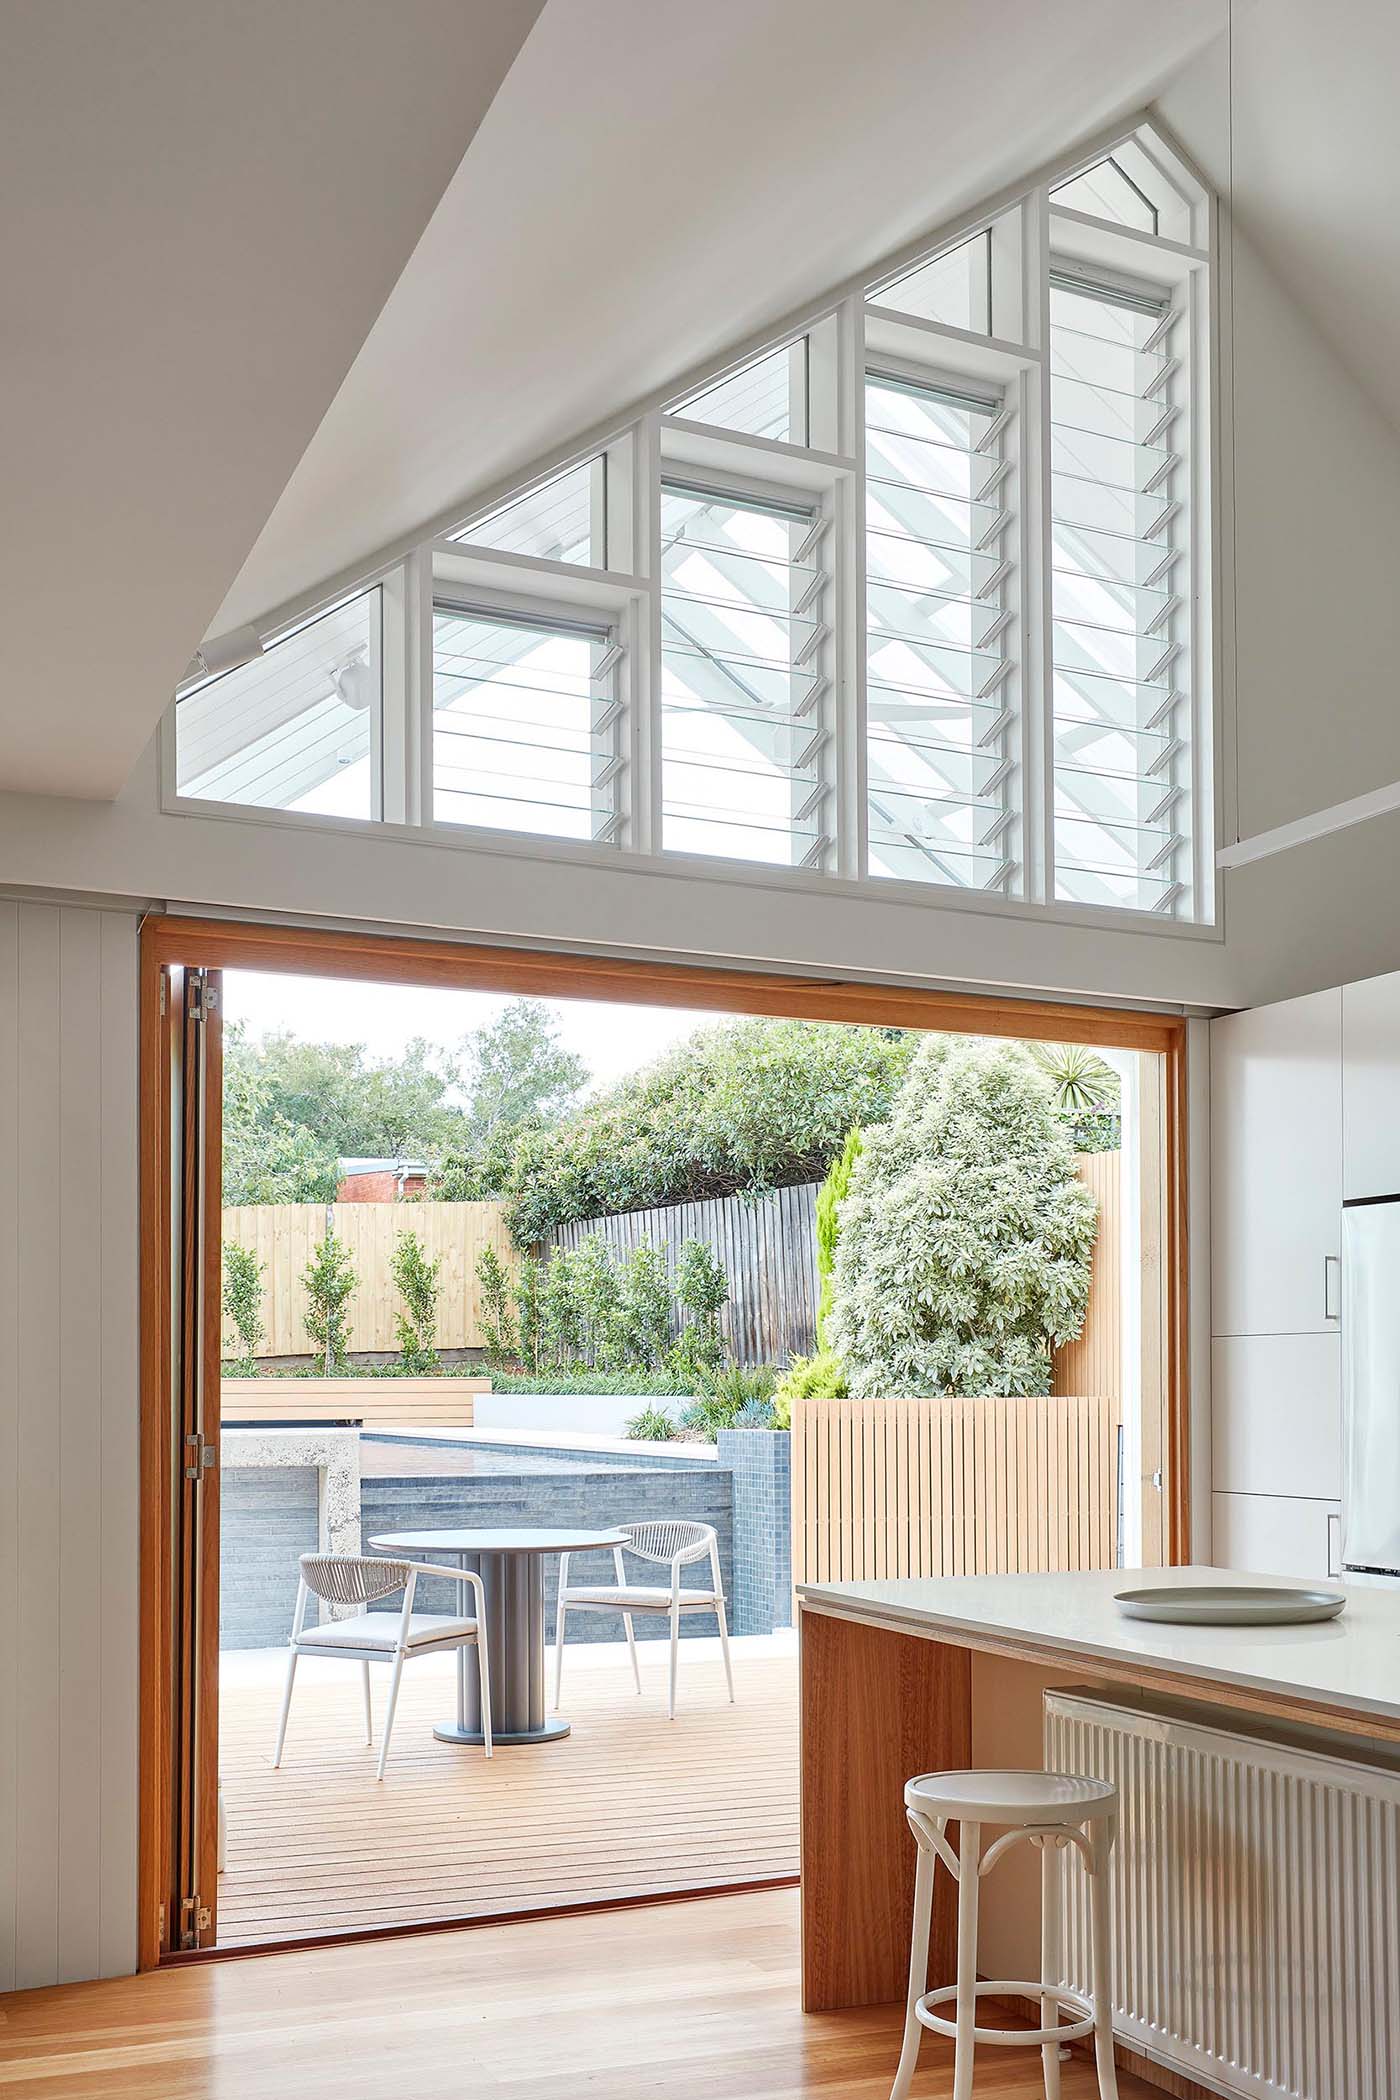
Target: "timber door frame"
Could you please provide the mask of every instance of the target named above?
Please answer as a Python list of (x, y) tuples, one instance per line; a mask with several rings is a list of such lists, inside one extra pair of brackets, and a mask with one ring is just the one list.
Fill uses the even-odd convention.
[[(1153, 1053), (1162, 1059), (1163, 1220), (1164, 1558), (1170, 1565), (1190, 1558), (1189, 1476), (1186, 1019), (1178, 1013), (945, 991), (580, 953), (506, 948), (429, 938), (180, 916), (150, 916), (141, 931), (141, 1748), (139, 1966), (147, 1970), (180, 1950), (159, 1919), (171, 1885), (173, 1688), (170, 1651), (172, 1501), (169, 1458), (176, 1429), (171, 1372), (170, 1075), (159, 987), (177, 971), (237, 968), (392, 984), (686, 1008), (1092, 1045)], [(218, 1210), (206, 1240), (205, 1304), (218, 1306)], [(205, 1635), (204, 1670), (217, 1683), (217, 1554), (203, 1586), (215, 1599), (214, 1633)], [(204, 1378), (217, 1391), (220, 1322), (205, 1322)], [(207, 1856), (214, 1827), (207, 1813), (200, 1841)], [(218, 1205), (218, 1177), (209, 1176), (205, 1201)], [(218, 1753), (205, 1734), (205, 1758)]]

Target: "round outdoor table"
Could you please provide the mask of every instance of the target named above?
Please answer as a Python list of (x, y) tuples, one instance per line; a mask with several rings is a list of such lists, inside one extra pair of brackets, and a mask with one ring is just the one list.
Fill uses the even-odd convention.
[[(377, 1536), (370, 1541), (373, 1551), (410, 1558), (445, 1554), (481, 1577), (485, 1598), (485, 1633), (489, 1663), (494, 1744), (521, 1745), (553, 1741), (570, 1734), (569, 1722), (546, 1716), (543, 1558), (554, 1553), (613, 1548), (625, 1543), (621, 1532), (534, 1528), (490, 1529), (451, 1528), (407, 1531)], [(464, 1648), (457, 1652), (457, 1718), (434, 1726), (435, 1738), (447, 1742), (480, 1745), (483, 1741), (478, 1680)], [(468, 1609), (465, 1596), (457, 1611)]]

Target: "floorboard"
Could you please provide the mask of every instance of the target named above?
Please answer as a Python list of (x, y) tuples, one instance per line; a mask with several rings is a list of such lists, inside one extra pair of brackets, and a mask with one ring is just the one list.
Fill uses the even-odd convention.
[[(889, 2006), (803, 2016), (798, 2005), (797, 1900), (790, 1890), (577, 1917), (559, 1918), (165, 1970), (146, 1977), (36, 1991), (0, 2000), (0, 2091), (7, 2100), (236, 2100), (464, 2100), (659, 2100), (690, 2093), (711, 2100), (886, 2100), (898, 2052), (900, 2008)], [(1041, 2091), (1039, 2051), (986, 2049), (977, 2062), (976, 2100), (1025, 2100)], [(924, 2044), (915, 2100), (949, 2100), (952, 2046), (930, 2036)], [(1063, 2100), (1089, 2100), (1096, 2087), (1091, 2068), (1078, 2060), (1064, 2068)], [(1120, 2073), (1121, 2100), (1152, 2100), (1152, 2089)]]
[[(283, 1766), (270, 1764), (280, 1693), (281, 1655), (232, 1664), (221, 1690), (221, 1778), (227, 1822), (227, 1865), (218, 1887), (218, 1943), (226, 1946), (774, 1879), (796, 1873), (798, 1860), (796, 1663), (794, 1655), (735, 1643), (737, 1703), (730, 1707), (713, 1642), (682, 1646), (679, 1717), (665, 1718), (666, 1644), (642, 1647), (643, 1695), (637, 1698), (625, 1659), (611, 1644), (569, 1651), (564, 1681), (571, 1736), (540, 1748), (500, 1748), (494, 1757), (436, 1742), (431, 1725), (452, 1712), (454, 1682), (441, 1657), (405, 1670), (386, 1779), (374, 1780), (377, 1751), (364, 1745), (358, 1671), (347, 1665), (301, 1665)], [(383, 1711), (384, 1672), (375, 1673), (376, 1717)]]

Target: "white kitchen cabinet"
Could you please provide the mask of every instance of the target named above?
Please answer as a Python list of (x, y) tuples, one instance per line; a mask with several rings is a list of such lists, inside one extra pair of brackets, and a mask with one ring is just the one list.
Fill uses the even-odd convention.
[(1344, 1195), (1348, 1198), (1400, 1194), (1400, 974), (1392, 974), (1342, 988)]
[(1322, 1580), (1337, 1573), (1336, 1546), (1340, 1505), (1328, 1500), (1218, 1492), (1213, 1495), (1213, 1564), (1222, 1567), (1261, 1574)]
[(1234, 1495), (1336, 1499), (1341, 1493), (1341, 1337), (1337, 1331), (1320, 1334), (1217, 1338), (1212, 1345), (1212, 1479), (1215, 1490)]
[[(1211, 1023), (1212, 1227), (1212, 1330), (1218, 1336), (1335, 1333), (1339, 1296), (1338, 1262), (1342, 1189), (1342, 993), (1331, 990), (1218, 1019)], [(1400, 1132), (1399, 1087), (1394, 1108)]]

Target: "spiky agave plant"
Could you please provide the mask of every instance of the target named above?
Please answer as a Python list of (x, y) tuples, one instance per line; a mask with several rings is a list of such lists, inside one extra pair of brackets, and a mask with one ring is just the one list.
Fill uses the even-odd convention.
[(1055, 1105), (1063, 1114), (1075, 1116), (1116, 1108), (1119, 1096), (1119, 1078), (1110, 1065), (1093, 1050), (1083, 1045), (1038, 1043), (1027, 1046), (1035, 1062), (1049, 1079), (1054, 1092)]

